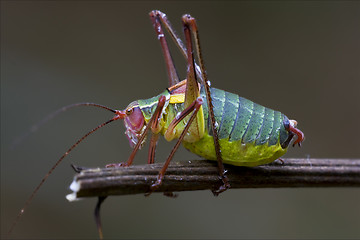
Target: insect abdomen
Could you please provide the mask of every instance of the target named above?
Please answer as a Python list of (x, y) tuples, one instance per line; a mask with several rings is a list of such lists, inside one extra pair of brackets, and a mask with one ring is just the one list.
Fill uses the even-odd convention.
[[(290, 135), (283, 125), (289, 124), (288, 118), (283, 114), (277, 111), (264, 107), (249, 100), (232, 93), (227, 92), (216, 88), (211, 88), (211, 95), (214, 108), (214, 113), (218, 128), (219, 139), (226, 139), (231, 142), (234, 141), (240, 141), (245, 144), (249, 143), (253, 143), (256, 145), (262, 145), (267, 144), (271, 146), (280, 143), (283, 148), (286, 148), (289, 142)], [(210, 122), (208, 114), (208, 108), (206, 103), (203, 105), (204, 109), (205, 124), (207, 132), (211, 135), (210, 126)], [(201, 89), (201, 95), (205, 96), (203, 89)]]
[[(211, 95), (214, 108), (214, 113), (219, 135), (219, 142), (224, 163), (240, 166), (255, 166), (269, 163), (280, 157), (286, 153), (288, 145), (293, 135), (284, 128), (289, 122), (288, 118), (280, 112), (267, 108), (234, 94), (219, 89), (211, 88)], [(206, 131), (204, 137), (196, 142), (189, 142), (183, 141), (184, 147), (196, 154), (210, 160), (217, 160), (211, 128), (207, 105), (205, 101), (203, 105)], [(205, 98), (204, 90), (201, 88), (201, 96)]]

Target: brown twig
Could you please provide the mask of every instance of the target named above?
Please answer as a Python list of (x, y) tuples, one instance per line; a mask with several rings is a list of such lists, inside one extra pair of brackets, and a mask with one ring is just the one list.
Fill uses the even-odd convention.
[[(360, 159), (284, 159), (284, 163), (277, 161), (271, 164), (254, 167), (239, 167), (226, 165), (227, 174), (232, 188), (270, 188), (293, 187), (360, 187)], [(149, 165), (136, 165), (122, 168), (92, 169), (83, 170), (79, 173), (75, 175), (74, 181), (70, 187), (75, 193), (67, 195), (69, 200), (74, 200), (79, 198), (90, 197), (116, 195), (123, 195), (145, 193), (149, 190), (149, 186), (155, 181), (163, 163)], [(221, 182), (218, 175), (217, 162), (202, 160), (191, 161), (177, 162), (170, 164), (163, 181), (157, 192), (173, 192), (212, 189), (217, 189)]]

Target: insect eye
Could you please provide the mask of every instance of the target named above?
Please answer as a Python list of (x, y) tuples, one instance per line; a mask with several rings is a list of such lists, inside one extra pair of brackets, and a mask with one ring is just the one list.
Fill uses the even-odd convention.
[(133, 108), (128, 108), (130, 109), (126, 109), (126, 114), (129, 115), (133, 112)]

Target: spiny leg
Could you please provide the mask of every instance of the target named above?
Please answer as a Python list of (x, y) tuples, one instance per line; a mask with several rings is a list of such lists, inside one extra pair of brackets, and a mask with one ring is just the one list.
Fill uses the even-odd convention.
[[(196, 75), (201, 81), (205, 87), (207, 98), (208, 105), (210, 109), (210, 114), (215, 147), (218, 161), (220, 178), (222, 178), (223, 184), (218, 190), (212, 192), (216, 195), (220, 193), (230, 187), (230, 185), (226, 176), (222, 161), (218, 139), (217, 130), (215, 126), (215, 120), (214, 115), (212, 109), (212, 104), (210, 92), (210, 83), (207, 78), (204, 66), (203, 60), (200, 49), (199, 36), (195, 20), (189, 15), (185, 15), (183, 18), (184, 26), (190, 24), (192, 28), (195, 37), (197, 52), (200, 63), (200, 67), (192, 60), (196, 74)], [(150, 13), (151, 16), (156, 16), (157, 19), (161, 21), (161, 22), (169, 33), (172, 38), (181, 52), (188, 61), (189, 63), (189, 52), (192, 53), (192, 46), (190, 51), (185, 47), (181, 39), (176, 33), (170, 22), (167, 18), (165, 14), (157, 10), (155, 10)], [(187, 46), (189, 49), (189, 41), (187, 41)], [(158, 24), (158, 28), (161, 28), (161, 24)]]
[[(191, 36), (189, 27), (183, 22), (187, 51), (187, 66), (186, 85), (185, 92), (184, 107), (187, 108), (193, 104), (200, 96), (200, 91), (198, 82), (197, 82), (195, 70), (194, 61), (192, 50), (193, 50)], [(205, 123), (203, 110), (204, 109), (200, 108), (192, 123), (189, 127), (187, 132), (192, 141), (200, 140), (204, 136), (205, 132)]]
[(157, 35), (158, 40), (160, 41), (163, 52), (164, 57), (167, 70), (169, 83), (169, 87), (173, 86), (179, 82), (179, 78), (169, 50), (165, 36), (161, 26), (160, 19), (160, 17), (158, 11), (151, 11), (149, 14), (155, 31)]
[[(153, 133), (151, 138), (150, 143), (148, 155), (148, 164), (152, 164), (155, 163), (155, 158), (156, 148), (159, 136), (159, 134), (157, 133)], [(164, 192), (163, 195), (171, 198), (175, 198), (179, 195), (172, 193), (174, 192)]]
[[(223, 183), (223, 185), (213, 192), (216, 195), (230, 188), (229, 180), (225, 174), (226, 172), (223, 163), (217, 130), (213, 108), (212, 100), (210, 92), (210, 83), (207, 79), (206, 71), (205, 68), (202, 56), (198, 31), (196, 21), (194, 18), (187, 14), (183, 16), (184, 27), (188, 28), (190, 27), (195, 39), (196, 50), (199, 61), (204, 86), (206, 94), (207, 101), (212, 129), (213, 136), (216, 155), (217, 157), (219, 173), (221, 179)], [(188, 31), (185, 31), (185, 35), (189, 35)]]
[(152, 134), (152, 136), (150, 142), (149, 150), (148, 155), (148, 164), (153, 164), (155, 161), (155, 156), (157, 141), (158, 143), (159, 134)]
[[(177, 34), (170, 22), (167, 18), (166, 14), (158, 10), (154, 10), (149, 13), (149, 14), (152, 18), (152, 16), (156, 16), (156, 18), (160, 20), (166, 29), (167, 30), (181, 52), (184, 56), (186, 59), (187, 57), (187, 55), (186, 48), (183, 43), (181, 39)], [(162, 27), (160, 26), (159, 26), (160, 28)]]
[[(152, 164), (155, 163), (155, 158), (156, 148), (159, 136), (159, 134), (157, 133), (153, 133), (151, 138), (150, 143), (148, 155), (148, 164)], [(164, 192), (163, 195), (172, 198), (176, 198), (177, 196), (177, 194), (175, 194), (172, 192)]]
[(146, 196), (148, 196), (160, 186), (164, 177), (166, 170), (168, 167), (174, 155), (178, 148), (179, 148), (180, 144), (188, 131), (198, 112), (203, 102), (202, 98), (199, 97), (187, 108), (180, 113), (177, 118), (176, 118), (171, 122), (167, 131), (168, 132), (172, 132), (176, 125), (182, 121), (185, 117), (189, 116), (190, 113), (192, 113), (186, 125), (177, 142), (173, 148), (162, 168), (160, 171), (156, 181), (154, 184), (152, 184), (148, 193), (146, 193)]
[(163, 95), (159, 97), (158, 103), (154, 113), (146, 126), (144, 131), (138, 140), (127, 162), (123, 163), (118, 163), (108, 164), (107, 163), (106, 168), (117, 167), (123, 167), (130, 166), (132, 163), (137, 152), (146, 136), (148, 130), (153, 126), (154, 122), (157, 122), (159, 118), (164, 106), (166, 102), (166, 97)]
[[(187, 58), (187, 50), (181, 39), (176, 32), (172, 26), (170, 22), (167, 18), (166, 14), (158, 10), (155, 10), (149, 13), (149, 14), (157, 17), (157, 19), (159, 19), (172, 38), (176, 45), (179, 49), (185, 58), (186, 60)], [(203, 80), (200, 68), (196, 63), (194, 63), (195, 67), (196, 74), (199, 80), (200, 79), (201, 81), (199, 82), (203, 82)], [(159, 28), (161, 28), (161, 26), (159, 23)]]

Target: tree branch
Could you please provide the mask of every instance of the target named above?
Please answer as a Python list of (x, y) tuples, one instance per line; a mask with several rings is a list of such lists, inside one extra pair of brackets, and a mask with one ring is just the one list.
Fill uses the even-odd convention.
[[(272, 188), (295, 187), (360, 187), (360, 159), (285, 159), (283, 164), (278, 160), (271, 164), (254, 167), (241, 167), (226, 165), (227, 175), (230, 181), (231, 188)], [(136, 165), (122, 168), (92, 169), (86, 169), (75, 175), (74, 180), (70, 187), (73, 192), (66, 197), (71, 201), (79, 199), (77, 198), (116, 195), (123, 195), (145, 193), (149, 190), (149, 186), (155, 181), (163, 163), (149, 165)], [(213, 190), (218, 188), (221, 183), (218, 174), (217, 163), (213, 161), (201, 160), (191, 161), (177, 162), (170, 164), (167, 171), (162, 184), (156, 192), (172, 192), (202, 190), (208, 189)]]

